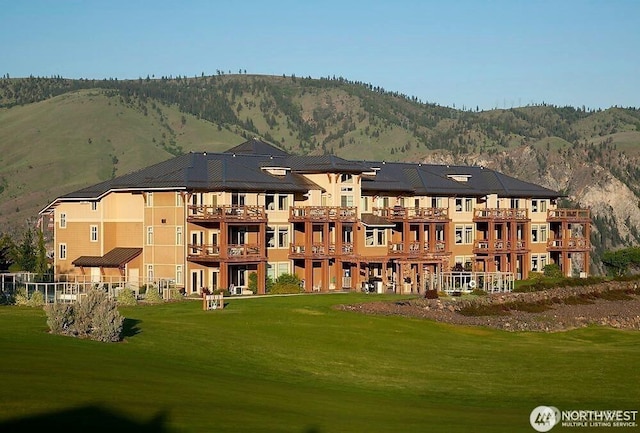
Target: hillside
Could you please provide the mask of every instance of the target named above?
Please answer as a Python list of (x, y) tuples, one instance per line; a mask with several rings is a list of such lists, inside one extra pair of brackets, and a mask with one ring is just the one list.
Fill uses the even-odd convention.
[(333, 77), (321, 79), (246, 75), (221, 75), (206, 77), (167, 77), (132, 80), (70, 80), (59, 78), (0, 79), (0, 232), (15, 232), (56, 196), (192, 150), (220, 151), (256, 135), (294, 154), (332, 153), (349, 159), (367, 159), (480, 164), (565, 193), (569, 202), (593, 209), (594, 225), (592, 240), (595, 250), (595, 269), (600, 269), (598, 255), (608, 249), (640, 243), (640, 111), (635, 108), (612, 108), (605, 110), (540, 105), (488, 111), (458, 110), (433, 104), (367, 84)]

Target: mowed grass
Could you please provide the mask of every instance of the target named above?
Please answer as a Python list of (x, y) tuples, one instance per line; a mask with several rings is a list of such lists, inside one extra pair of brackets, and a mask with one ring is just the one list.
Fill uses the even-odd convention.
[(356, 294), (335, 294), (229, 300), (225, 310), (203, 311), (200, 301), (120, 308), (126, 319), (127, 338), (123, 343), (107, 344), (48, 334), (43, 310), (12, 306), (0, 308), (0, 352), (3, 358), (0, 373), (0, 431), (5, 423), (63, 414), (78, 408), (96, 408), (139, 426), (155, 422), (171, 432), (469, 432), (530, 432), (529, 415), (537, 405), (551, 405), (562, 409), (639, 409), (640, 332), (592, 328), (552, 334), (506, 332), (482, 328), (462, 327), (402, 317), (372, 316), (337, 310), (333, 305), (399, 298)]

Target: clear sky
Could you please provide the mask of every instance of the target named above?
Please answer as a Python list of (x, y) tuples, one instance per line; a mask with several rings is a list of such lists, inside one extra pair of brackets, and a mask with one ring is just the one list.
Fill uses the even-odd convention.
[(69, 78), (106, 78), (133, 79), (143, 77), (215, 75), (217, 71), (319, 78), (334, 76), (367, 83), (441, 105), (479, 109), (502, 108), (542, 103), (592, 108), (607, 108), (615, 105), (640, 107), (640, 0), (464, 0), (420, 1), (250, 0), (155, 0), (0, 0), (0, 74), (15, 77), (60, 75)]

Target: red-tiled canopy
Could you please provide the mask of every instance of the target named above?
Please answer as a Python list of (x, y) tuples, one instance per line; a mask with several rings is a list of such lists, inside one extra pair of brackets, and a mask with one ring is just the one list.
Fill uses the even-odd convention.
[(82, 256), (73, 261), (72, 264), (79, 267), (94, 267), (117, 268), (123, 267), (126, 264), (142, 253), (142, 248), (132, 248), (118, 247), (113, 249), (103, 256)]

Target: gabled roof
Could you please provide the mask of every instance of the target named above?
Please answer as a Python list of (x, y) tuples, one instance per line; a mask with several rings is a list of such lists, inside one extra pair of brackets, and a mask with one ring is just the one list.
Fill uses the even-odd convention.
[(283, 150), (276, 147), (268, 143), (262, 141), (256, 138), (254, 138), (225, 151), (225, 153), (246, 154), (273, 156), (288, 156), (289, 154)]

